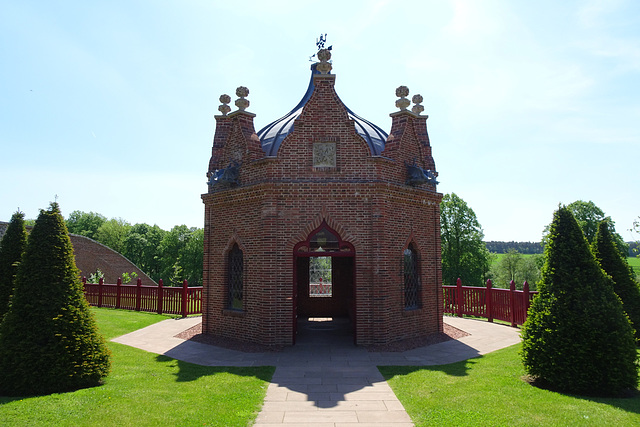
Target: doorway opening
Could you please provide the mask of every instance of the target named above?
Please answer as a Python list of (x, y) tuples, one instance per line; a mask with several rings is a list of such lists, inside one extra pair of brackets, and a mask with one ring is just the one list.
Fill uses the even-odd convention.
[(294, 310), (293, 327), (294, 333), (293, 342), (295, 345), (297, 335), (320, 335), (337, 338), (347, 333), (356, 341), (355, 282), (355, 251), (351, 244), (343, 241), (338, 234), (323, 221), (320, 227), (312, 232), (307, 240), (298, 244), (294, 249)]

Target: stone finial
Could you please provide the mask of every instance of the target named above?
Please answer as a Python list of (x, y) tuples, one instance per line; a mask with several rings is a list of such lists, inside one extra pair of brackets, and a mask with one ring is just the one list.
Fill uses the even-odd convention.
[(417, 94), (412, 97), (412, 102), (415, 104), (412, 108), (412, 112), (418, 115), (420, 115), (424, 110), (424, 106), (420, 105), (423, 101), (423, 97), (419, 94)]
[(235, 101), (235, 105), (239, 108), (240, 111), (244, 111), (249, 107), (250, 103), (245, 97), (249, 95), (249, 89), (243, 86), (241, 86), (236, 89), (236, 95), (240, 98)]
[(331, 63), (327, 62), (331, 59), (331, 53), (329, 49), (323, 49), (318, 50), (317, 56), (320, 61), (316, 67), (317, 70), (322, 74), (327, 74), (331, 71), (332, 67)]
[(396, 100), (396, 104), (395, 102), (396, 107), (400, 109), (401, 111), (405, 111), (410, 104), (411, 102), (405, 97), (409, 95), (409, 88), (405, 86), (399, 86), (396, 90), (396, 94), (400, 99)]
[(228, 104), (231, 102), (231, 98), (228, 94), (224, 94), (220, 96), (219, 100), (222, 104), (218, 107), (218, 110), (225, 116), (230, 112), (231, 108)]

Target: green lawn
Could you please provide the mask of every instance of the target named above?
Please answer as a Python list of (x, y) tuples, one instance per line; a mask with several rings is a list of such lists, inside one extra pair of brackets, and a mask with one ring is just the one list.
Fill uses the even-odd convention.
[(565, 426), (570, 425), (599, 426), (640, 426), (640, 396), (624, 399), (578, 397), (535, 388), (522, 380), (524, 373), (518, 353), (520, 344), (481, 357), (453, 364), (427, 367), (380, 367), (381, 371), (417, 426), (501, 426)]
[(627, 260), (629, 265), (633, 268), (636, 275), (636, 276), (640, 276), (640, 258), (636, 257), (628, 257)]
[[(112, 371), (103, 386), (80, 390), (74, 392), (35, 397), (19, 398), (0, 397), (0, 425), (7, 426), (42, 425), (69, 426), (105, 426), (120, 425), (153, 426), (162, 425), (173, 426), (246, 426), (252, 424), (262, 404), (268, 384), (274, 372), (274, 367), (242, 368), (224, 368), (199, 366), (114, 343), (108, 342), (112, 353)], [(168, 318), (164, 316), (146, 313), (94, 308), (99, 328), (106, 338), (110, 339)]]

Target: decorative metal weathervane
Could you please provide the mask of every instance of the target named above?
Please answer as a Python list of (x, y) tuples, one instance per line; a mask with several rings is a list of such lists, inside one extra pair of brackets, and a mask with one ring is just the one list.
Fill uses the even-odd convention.
[[(318, 51), (323, 50), (327, 39), (327, 34), (325, 33), (325, 35), (321, 34), (319, 38), (316, 39), (316, 44)], [(315, 57), (317, 56), (317, 53), (311, 56), (310, 57), (308, 61), (313, 62)], [(330, 51), (331, 49), (332, 51), (332, 46), (329, 46), (326, 50)]]

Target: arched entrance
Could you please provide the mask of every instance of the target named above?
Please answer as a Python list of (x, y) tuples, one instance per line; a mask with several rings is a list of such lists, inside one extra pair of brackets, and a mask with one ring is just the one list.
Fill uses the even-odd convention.
[(306, 241), (298, 243), (294, 248), (293, 342), (295, 345), (298, 328), (298, 321), (313, 318), (331, 318), (335, 321), (347, 322), (351, 328), (354, 342), (356, 342), (355, 277), (355, 251), (352, 244), (342, 240), (338, 233), (332, 229), (323, 221), (319, 227), (311, 232)]

